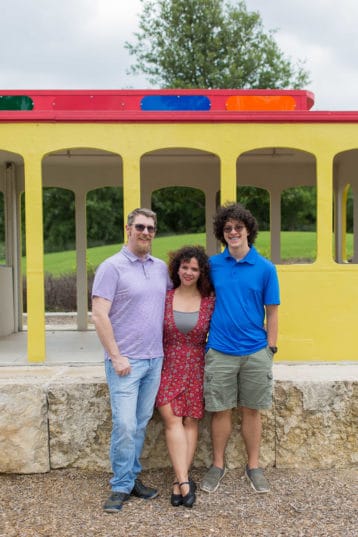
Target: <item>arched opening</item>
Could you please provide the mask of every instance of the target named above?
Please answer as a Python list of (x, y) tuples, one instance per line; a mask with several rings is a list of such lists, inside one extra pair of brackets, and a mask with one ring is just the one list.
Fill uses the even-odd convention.
[(86, 203), (87, 229), (87, 259), (86, 263), (87, 273), (88, 295), (88, 307), (90, 312), (92, 308), (91, 301), (91, 292), (95, 271), (99, 264), (107, 258), (117, 252), (125, 239), (124, 235), (123, 220), (123, 187), (103, 187), (87, 192)]
[(0, 293), (2, 304), (0, 315), (0, 336), (5, 336), (18, 331), (22, 329), (22, 279), (21, 256), (21, 237), (21, 210), (20, 205), (21, 193), (24, 188), (24, 167), (23, 158), (18, 154), (0, 149)]
[[(167, 188), (176, 188), (181, 187), (187, 190), (180, 190), (180, 197), (183, 210), (187, 215), (186, 207), (189, 203), (195, 214), (194, 222), (191, 222), (191, 216), (187, 216), (187, 229), (194, 229), (198, 231), (204, 228), (206, 232), (205, 239), (205, 245), (208, 253), (213, 255), (217, 250), (217, 245), (212, 233), (211, 223), (216, 207), (216, 194), (219, 189), (220, 181), (220, 161), (216, 154), (193, 148), (164, 148), (146, 153), (141, 158), (141, 196), (143, 206), (150, 206), (152, 199), (156, 209), (161, 211), (161, 197), (168, 194)], [(170, 209), (179, 207), (174, 190)], [(176, 214), (179, 219), (177, 224), (171, 224), (172, 228), (178, 225), (181, 220), (180, 209)], [(154, 192), (164, 188), (163, 193), (152, 196)], [(162, 225), (159, 221), (159, 231)], [(192, 199), (191, 193), (195, 193)]]
[(317, 237), (316, 233), (317, 215), (317, 202), (316, 195), (317, 189), (313, 186), (300, 186), (288, 188), (282, 191), (281, 202), (281, 257), (283, 263), (312, 263), (316, 260), (317, 252)]
[(169, 186), (169, 187), (160, 189), (153, 192), (152, 197), (152, 208), (158, 215), (158, 234), (172, 234), (201, 233), (205, 233), (205, 195), (201, 190), (189, 187)]
[(3, 191), (0, 190), (0, 264), (3, 265), (5, 264), (5, 208), (4, 195)]
[(262, 188), (250, 186), (241, 186), (237, 188), (237, 201), (245, 206), (255, 217), (258, 223), (259, 229), (260, 231), (256, 240), (255, 245), (262, 255), (268, 258), (270, 257), (270, 232), (269, 234), (270, 226), (270, 198), (268, 190)]
[(174, 250), (185, 244), (200, 244), (204, 246), (206, 242), (205, 231), (205, 195), (201, 190), (189, 187), (168, 187), (154, 191), (152, 195), (152, 209), (157, 213), (158, 219), (158, 231), (156, 239), (153, 244), (153, 254), (166, 259), (168, 251), (164, 251), (164, 244), (167, 244), (166, 236), (171, 235), (171, 245), (170, 250)]
[[(237, 161), (237, 179), (239, 190), (243, 187), (256, 187), (257, 191), (249, 191), (251, 198), (246, 197), (246, 206), (251, 209), (254, 215), (258, 214), (259, 227), (262, 232), (258, 238), (258, 246), (275, 264), (290, 263), (301, 263), (312, 262), (316, 255), (316, 160), (312, 154), (294, 148), (284, 147), (266, 147), (255, 149), (241, 154)], [(269, 197), (269, 217), (267, 221), (267, 194), (261, 194), (267, 190)], [(313, 248), (306, 248), (308, 234), (310, 234), (310, 242), (313, 242)], [(265, 236), (265, 229), (270, 233)], [(300, 235), (298, 239), (294, 232)]]
[(333, 222), (334, 246), (334, 260), (338, 263), (358, 263), (358, 149), (354, 149), (339, 153), (334, 157), (333, 166), (334, 215)]
[(43, 225), (44, 243), (45, 301), (46, 323), (51, 325), (51, 314), (58, 312), (76, 312), (77, 308), (76, 297), (76, 257), (75, 252), (76, 248), (75, 229), (75, 195), (71, 190), (55, 187), (44, 187), (43, 192)]
[(87, 228), (87, 242), (89, 248), (120, 243), (124, 241), (123, 218), (123, 187), (107, 187), (98, 188), (87, 193), (86, 202)]
[[(85, 147), (83, 148), (66, 148), (51, 152), (43, 158), (44, 231), (45, 247), (54, 247), (53, 243), (57, 244), (57, 249), (61, 249), (62, 275), (57, 268), (56, 293), (56, 304), (51, 305), (57, 311), (70, 312), (68, 327), (73, 328), (72, 323), (80, 330), (88, 330), (88, 315), (90, 308), (90, 293), (94, 267), (87, 260), (88, 239), (90, 244), (105, 244), (114, 241), (115, 230), (109, 229), (118, 226), (118, 231), (122, 229), (123, 197), (122, 191), (123, 179), (122, 160), (120, 156), (114, 153), (100, 149)], [(56, 204), (49, 204), (49, 197), (53, 202), (58, 196), (62, 199), (61, 207), (64, 212), (56, 215), (56, 222), (51, 224), (50, 214)], [(63, 228), (63, 240), (57, 240), (55, 235)], [(119, 206), (113, 211), (118, 195), (121, 201)], [(60, 319), (61, 329), (67, 323)], [(121, 233), (117, 232), (117, 240), (121, 239)], [(100, 230), (98, 226), (99, 221), (103, 222)], [(66, 294), (69, 304), (65, 305)], [(87, 210), (89, 210), (89, 220), (87, 220)], [(47, 257), (56, 253), (49, 254), (45, 251)], [(55, 318), (51, 318), (52, 326)], [(57, 267), (61, 266), (59, 261)], [(45, 279), (49, 277), (47, 273)]]
[(45, 253), (66, 251), (75, 249), (75, 199), (74, 192), (65, 188), (51, 187), (45, 187), (43, 190), (43, 218), (44, 250)]

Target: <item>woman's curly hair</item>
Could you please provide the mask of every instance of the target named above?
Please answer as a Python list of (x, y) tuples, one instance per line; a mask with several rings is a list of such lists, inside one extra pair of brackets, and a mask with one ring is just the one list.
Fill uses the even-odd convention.
[(173, 283), (174, 288), (180, 287), (180, 279), (178, 275), (178, 271), (180, 266), (183, 261), (189, 261), (194, 257), (198, 262), (200, 274), (197, 284), (198, 289), (202, 297), (213, 295), (213, 289), (209, 274), (209, 259), (203, 247), (198, 245), (196, 246), (182, 246), (178, 251), (169, 252), (169, 261), (168, 268), (170, 277)]
[(258, 233), (258, 226), (257, 221), (250, 211), (240, 204), (233, 202), (226, 202), (223, 206), (219, 207), (213, 221), (214, 234), (217, 240), (218, 240), (225, 246), (228, 244), (226, 243), (223, 230), (228, 220), (235, 220), (243, 223), (248, 231), (248, 242), (249, 246), (253, 245)]

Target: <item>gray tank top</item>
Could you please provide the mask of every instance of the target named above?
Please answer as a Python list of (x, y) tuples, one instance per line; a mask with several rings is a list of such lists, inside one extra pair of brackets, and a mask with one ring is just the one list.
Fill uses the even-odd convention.
[(183, 333), (186, 334), (196, 326), (198, 319), (199, 315), (199, 311), (193, 312), (182, 312), (173, 310), (174, 317), (174, 321), (178, 330)]

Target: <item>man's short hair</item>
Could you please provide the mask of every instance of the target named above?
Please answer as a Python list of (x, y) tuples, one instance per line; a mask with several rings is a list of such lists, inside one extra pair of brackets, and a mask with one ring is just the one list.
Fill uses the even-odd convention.
[(155, 221), (154, 222), (155, 226), (157, 223), (157, 217), (156, 213), (149, 209), (145, 208), (137, 208), (128, 214), (127, 221), (127, 225), (132, 225), (137, 215), (142, 215), (146, 217), (151, 218)]

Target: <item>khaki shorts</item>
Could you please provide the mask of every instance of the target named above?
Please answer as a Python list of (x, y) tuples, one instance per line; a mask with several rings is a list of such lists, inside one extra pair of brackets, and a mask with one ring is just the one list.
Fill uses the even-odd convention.
[(204, 394), (206, 410), (213, 412), (226, 410), (242, 406), (253, 409), (269, 409), (272, 404), (273, 376), (272, 372), (273, 352), (267, 347), (251, 355), (243, 356), (234, 356), (222, 353), (212, 349), (208, 350), (205, 357)]

